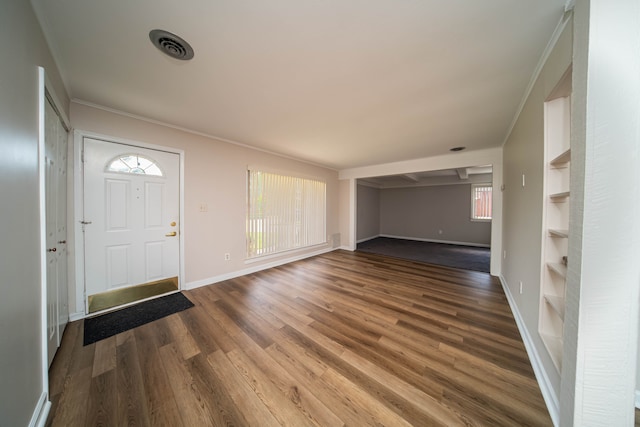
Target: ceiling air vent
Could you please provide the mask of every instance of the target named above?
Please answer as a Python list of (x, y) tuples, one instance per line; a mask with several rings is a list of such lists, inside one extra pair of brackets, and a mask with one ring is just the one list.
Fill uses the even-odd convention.
[(178, 36), (167, 31), (155, 29), (149, 32), (149, 36), (152, 43), (162, 52), (173, 58), (181, 60), (191, 60), (194, 56), (194, 52), (191, 46), (184, 40)]

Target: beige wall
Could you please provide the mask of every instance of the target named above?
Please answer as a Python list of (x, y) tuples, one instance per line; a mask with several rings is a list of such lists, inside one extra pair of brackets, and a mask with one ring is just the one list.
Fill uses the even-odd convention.
[[(503, 250), (507, 252), (502, 264), (502, 275), (516, 305), (516, 309), (523, 321), (539, 357), (556, 399), (559, 393), (560, 378), (538, 334), (538, 328), (540, 293), (543, 193), (544, 117), (543, 106), (545, 100), (571, 63), (572, 57), (572, 27), (569, 23), (554, 47), (532, 89), (509, 137), (504, 147), (503, 158), (504, 169), (503, 216)], [(522, 186), (522, 174), (525, 174), (525, 187)], [(519, 292), (519, 282), (522, 282), (523, 292)]]
[[(263, 167), (288, 174), (321, 178), (327, 182), (327, 236), (340, 232), (338, 212), (339, 194), (338, 175), (336, 171), (308, 164), (153, 123), (73, 102), (71, 106), (71, 122), (75, 129), (149, 144), (153, 144), (184, 150), (184, 189), (185, 217), (182, 224), (185, 244), (185, 277), (187, 287), (197, 286), (239, 274), (248, 269), (253, 269), (298, 255), (313, 252), (309, 250), (245, 264), (246, 174), (247, 166)], [(204, 203), (208, 205), (208, 212), (199, 212), (199, 206)], [(224, 253), (230, 253), (231, 261), (224, 261)], [(80, 312), (83, 307), (79, 306), (75, 309)]]
[(68, 108), (68, 99), (29, 2), (22, 0), (3, 0), (0, 9), (0, 33), (4, 42), (0, 44), (0, 144), (0, 217), (2, 221), (3, 244), (0, 249), (0, 275), (2, 295), (0, 301), (0, 424), (4, 426), (23, 426), (28, 424), (33, 414), (41, 409), (37, 404), (46, 391), (46, 379), (42, 357), (41, 299), (40, 238), (38, 170), (38, 66), (44, 67), (64, 110)]
[(479, 222), (470, 220), (471, 212), (471, 184), (457, 184), (432, 186), (382, 189), (380, 193), (380, 234), (399, 237), (440, 241), (455, 243), (465, 243), (489, 246), (491, 241), (491, 222)]
[[(355, 243), (351, 225), (353, 216), (352, 212), (351, 195), (355, 180), (339, 180), (339, 207), (340, 241), (340, 246), (345, 249), (354, 250)], [(353, 204), (353, 208), (355, 209), (355, 204)]]
[(376, 237), (380, 234), (380, 189), (358, 184), (357, 187), (357, 218), (356, 223), (357, 235), (357, 242)]

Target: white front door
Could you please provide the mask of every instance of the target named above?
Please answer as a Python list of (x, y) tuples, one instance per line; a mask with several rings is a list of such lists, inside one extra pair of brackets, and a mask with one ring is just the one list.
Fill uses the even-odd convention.
[(179, 276), (179, 192), (180, 162), (178, 154), (89, 138), (84, 137), (84, 196), (85, 282), (86, 298), (104, 292)]

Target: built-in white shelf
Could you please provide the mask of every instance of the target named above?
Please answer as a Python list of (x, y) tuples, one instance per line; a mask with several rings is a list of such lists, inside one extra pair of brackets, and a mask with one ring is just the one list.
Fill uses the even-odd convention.
[(554, 166), (555, 167), (566, 167), (569, 162), (570, 162), (571, 156), (571, 149), (569, 148), (556, 157), (550, 161), (550, 165)]
[(568, 191), (563, 191), (565, 192), (561, 192), (550, 194), (549, 196), (552, 202), (564, 201), (570, 196), (570, 192)]
[(568, 238), (569, 233), (568, 229), (549, 229), (548, 232), (551, 237)]
[(571, 158), (570, 139), (571, 103), (570, 99), (571, 87), (571, 68), (569, 68), (544, 104), (544, 155), (545, 161), (543, 202), (544, 208), (542, 242), (539, 318), (539, 334), (556, 369), (560, 372), (562, 367), (563, 341), (567, 268), (566, 262), (569, 242), (570, 196), (570, 169)]
[(547, 265), (549, 269), (553, 271), (559, 275), (563, 278), (566, 278), (567, 272), (567, 266), (563, 265), (564, 264), (558, 263), (548, 262)]
[(541, 333), (541, 337), (544, 344), (547, 349), (556, 368), (561, 371), (563, 347), (563, 339), (560, 337), (547, 334)]
[(553, 295), (549, 295), (545, 294), (544, 297), (545, 300), (551, 307), (560, 317), (564, 321), (565, 307), (565, 298)]

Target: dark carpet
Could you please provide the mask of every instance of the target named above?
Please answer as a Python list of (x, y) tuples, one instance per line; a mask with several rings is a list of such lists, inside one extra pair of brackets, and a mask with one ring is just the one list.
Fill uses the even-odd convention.
[(184, 310), (194, 306), (194, 304), (180, 292), (143, 302), (123, 309), (102, 315), (90, 318), (84, 319), (84, 344), (85, 346), (120, 333)]
[(462, 269), (478, 271), (489, 273), (490, 269), (490, 248), (476, 247), (419, 241), (379, 237), (357, 244), (357, 250), (365, 252), (439, 265)]

